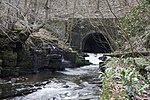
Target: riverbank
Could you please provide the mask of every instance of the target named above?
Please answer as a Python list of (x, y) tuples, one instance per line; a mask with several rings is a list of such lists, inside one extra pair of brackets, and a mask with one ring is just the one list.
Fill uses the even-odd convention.
[[(107, 64), (103, 66), (105, 69), (105, 70), (104, 74), (99, 74), (102, 75), (106, 78), (103, 79), (103, 86), (102, 91), (103, 91), (100, 97), (103, 100), (136, 100), (149, 100), (150, 98), (150, 84), (150, 69), (149, 64), (150, 66), (148, 59), (150, 59), (146, 57), (130, 58), (132, 57), (122, 58), (116, 58), (114, 57), (109, 60), (111, 61), (104, 62)], [(102, 67), (101, 65), (100, 67)]]
[[(0, 78), (11, 77), (16, 77), (29, 74), (35, 74), (41, 71), (48, 70), (52, 72), (57, 71), (61, 71), (68, 67), (77, 67), (90, 64), (87, 60), (84, 59), (84, 57), (75, 51), (74, 51), (61, 40), (55, 35), (57, 34), (52, 34), (52, 33), (44, 29), (40, 29), (38, 32), (34, 32), (28, 37), (27, 37), (25, 41), (21, 41), (19, 37), (18, 37), (16, 41), (12, 40), (12, 41), (7, 39), (9, 38), (3, 34), (0, 34), (0, 46), (1, 44), (0, 51)], [(3, 40), (9, 40), (7, 41), (1, 41)]]
[(98, 64), (94, 65), (90, 65), (84, 66), (77, 68), (66, 68), (66, 70), (64, 71), (59, 71), (52, 73), (51, 73), (48, 71), (41, 73), (26, 76), (27, 80), (20, 82), (19, 81), (13, 84), (13, 88), (3, 88), (2, 93), (3, 91), (3, 100), (4, 98), (7, 100), (16, 100), (20, 99), (25, 100), (34, 100), (32, 99), (41, 100), (39, 99), (45, 100), (50, 99), (54, 99), (54, 98), (59, 100), (66, 99), (72, 100), (83, 99), (81, 100), (90, 99), (97, 100), (100, 92), (101, 92), (101, 89), (99, 87), (101, 86), (102, 82), (97, 76), (99, 72), (99, 68)]

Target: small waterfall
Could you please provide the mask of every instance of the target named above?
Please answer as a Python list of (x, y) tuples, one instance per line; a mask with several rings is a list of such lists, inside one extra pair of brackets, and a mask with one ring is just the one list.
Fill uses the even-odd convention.
[[(35, 85), (35, 88), (41, 88), (36, 91), (27, 95), (22, 96), (13, 98), (12, 100), (52, 100), (98, 100), (98, 97), (101, 91), (102, 90), (98, 87), (101, 86), (102, 81), (101, 78), (97, 77), (97, 76), (99, 72), (99, 65), (98, 65), (101, 60), (99, 60), (99, 57), (104, 56), (101, 54), (96, 54), (88, 53), (89, 57), (86, 57), (86, 59), (93, 63), (93, 64), (80, 67), (76, 68), (65, 68), (65, 70), (63, 71), (59, 71), (55, 72), (52, 74), (48, 74), (47, 78), (45, 82), (38, 84), (45, 84), (43, 85)], [(64, 63), (63, 66), (67, 66), (70, 62), (65, 60), (63, 56), (61, 56), (61, 62)], [(43, 74), (45, 75), (38, 75), (42, 80), (45, 77), (46, 73)], [(35, 79), (36, 75), (35, 76), (35, 77), (33, 75), (31, 80)]]
[(103, 54), (97, 53), (98, 54), (90, 53), (85, 53), (90, 56), (86, 57), (85, 58), (85, 59), (90, 61), (91, 63), (96, 64), (100, 64), (98, 63), (103, 61), (99, 60), (100, 59), (98, 58), (103, 56)]

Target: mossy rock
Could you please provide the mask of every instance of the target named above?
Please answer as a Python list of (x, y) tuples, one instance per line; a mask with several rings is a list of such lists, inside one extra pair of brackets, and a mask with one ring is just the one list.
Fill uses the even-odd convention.
[(0, 75), (1, 77), (1, 72), (2, 68), (0, 65)]
[(0, 47), (3, 47), (8, 45), (10, 41), (8, 38), (0, 38)]
[(0, 36), (3, 37), (7, 37), (6, 34), (5, 34), (1, 32), (0, 31)]
[(0, 84), (0, 88), (4, 91), (6, 90), (10, 90), (12, 88), (12, 84), (10, 83), (3, 83), (5, 84)]
[[(25, 42), (28, 38), (30, 33), (28, 32), (21, 31), (18, 36), (17, 39), (18, 37), (20, 41)], [(14, 38), (14, 37), (13, 36), (13, 38)]]
[(17, 51), (17, 57), (18, 55), (17, 60), (17, 66), (21, 67), (22, 68), (29, 68), (31, 63), (30, 54), (29, 49), (25, 46), (23, 46), (23, 48)]
[(21, 75), (25, 75), (31, 73), (31, 69), (24, 68), (16, 67), (4, 67), (2, 68), (1, 66), (0, 71), (0, 77), (3, 78), (11, 76), (16, 77), (20, 76)]
[(3, 59), (2, 61), (0, 58), (0, 66), (2, 66)]
[(0, 38), (0, 47), (3, 47), (5, 43), (4, 38)]
[(13, 67), (17, 65), (17, 53), (12, 51), (4, 51), (3, 54), (2, 58), (3, 62), (3, 66), (8, 66)]
[(88, 61), (84, 59), (80, 59), (79, 56), (76, 60), (75, 64), (77, 67), (86, 65), (90, 65), (91, 63)]
[(2, 59), (2, 51), (0, 51), (0, 59)]
[(66, 55), (65, 53), (66, 57), (66, 59), (71, 61), (72, 63), (76, 63), (78, 53), (74, 51), (66, 51)]
[(16, 28), (16, 30), (15, 28), (13, 32), (17, 34), (15, 35), (18, 35), (18, 37), (21, 32), (21, 31), (25, 30), (21, 28)]
[(0, 97), (1, 99), (4, 98), (12, 97), (16, 95), (15, 87), (16, 86), (11, 84), (11, 83), (3, 83), (5, 84), (0, 84), (0, 88), (2, 92), (0, 93)]
[(91, 64), (89, 63), (91, 62), (86, 61), (85, 59), (81, 59), (79, 56), (79, 54), (75, 51), (66, 51), (66, 59), (72, 62), (75, 66), (76, 67), (87, 65)]
[(1, 73), (0, 77), (6, 77), (10, 76), (11, 69), (5, 68), (1, 68)]
[(32, 36), (31, 39), (35, 46), (42, 47), (43, 43), (42, 39), (40, 37)]
[(19, 68), (15, 67), (5, 67), (1, 68), (1, 75), (0, 76), (2, 77), (15, 76), (19, 76), (20, 70)]
[(52, 39), (51, 42), (55, 44), (58, 44), (59, 40), (58, 42), (58, 39)]

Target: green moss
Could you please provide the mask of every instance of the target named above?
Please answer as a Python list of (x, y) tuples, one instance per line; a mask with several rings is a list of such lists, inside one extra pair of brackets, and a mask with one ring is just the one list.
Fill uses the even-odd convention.
[(3, 54), (2, 58), (3, 62), (3, 65), (6, 66), (11, 66), (12, 67), (17, 65), (17, 53), (12, 51), (6, 50), (8, 51), (4, 51)]
[(72, 63), (76, 63), (78, 53), (77, 55), (77, 52), (73, 51), (67, 51), (66, 54), (67, 59), (71, 61)]
[(3, 62), (0, 58), (0, 66), (2, 66), (2, 62)]
[(75, 63), (75, 67), (76, 66), (79, 67), (77, 66), (89, 65), (90, 63), (84, 59), (80, 58), (78, 53), (75, 51), (67, 51), (66, 54), (67, 59), (73, 63), (74, 65)]
[(29, 54), (29, 49), (25, 46), (23, 46), (23, 48), (21, 50), (17, 51), (17, 55), (18, 55), (17, 59), (18, 63), (17, 61), (17, 66), (22, 68), (25, 69), (29, 68), (31, 63), (30, 54), (29, 56), (30, 52)]
[(58, 44), (58, 39), (56, 38), (57, 39), (52, 39), (51, 42), (55, 44)]
[(5, 38), (0, 38), (0, 47), (3, 47), (5, 44)]
[(77, 57), (76, 62), (75, 61), (76, 66), (82, 66), (86, 64), (85, 60), (83, 60)]
[(7, 35), (5, 34), (0, 32), (0, 36), (6, 37), (5, 36)]
[(1, 72), (2, 68), (0, 65), (0, 75), (1, 77)]
[(17, 28), (14, 30), (16, 34), (18, 34), (25, 29), (21, 28)]
[(20, 68), (16, 67), (8, 67), (10, 66), (1, 68), (1, 75), (2, 77), (15, 76), (19, 76), (20, 70)]
[(34, 36), (32, 37), (31, 38), (32, 41), (36, 46), (41, 47), (43, 44), (43, 42), (41, 38), (39, 37)]
[(0, 59), (2, 59), (2, 51), (0, 51)]

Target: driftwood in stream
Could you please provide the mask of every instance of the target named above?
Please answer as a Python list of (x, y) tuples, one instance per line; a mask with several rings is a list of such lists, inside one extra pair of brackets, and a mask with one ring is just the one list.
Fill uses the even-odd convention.
[(150, 51), (145, 51), (147, 52), (134, 52), (134, 56), (133, 55), (133, 53), (132, 52), (118, 53), (109, 53), (103, 55), (105, 56), (118, 57), (125, 57), (123, 58), (129, 57), (134, 57), (145, 56), (150, 56)]

